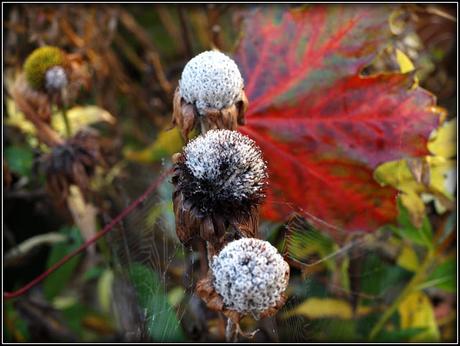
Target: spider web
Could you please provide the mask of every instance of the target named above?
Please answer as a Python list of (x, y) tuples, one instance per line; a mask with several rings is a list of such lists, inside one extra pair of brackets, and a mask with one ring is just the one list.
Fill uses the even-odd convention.
[[(171, 189), (167, 176), (162, 182), (157, 191), (153, 193), (111, 232), (108, 237), (108, 242), (111, 253), (112, 263), (116, 278), (113, 287), (114, 310), (120, 328), (123, 332), (122, 338), (126, 341), (153, 341), (157, 342), (174, 341), (185, 341), (184, 333), (181, 324), (186, 313), (186, 302), (191, 299), (195, 266), (193, 253), (182, 246), (175, 235), (174, 219), (172, 214)], [(114, 211), (122, 210), (133, 199), (137, 196), (138, 191), (148, 185), (147, 180), (155, 179), (155, 174), (137, 171), (136, 175), (137, 181), (134, 188), (122, 182), (116, 183), (117, 197), (114, 197)], [(162, 172), (167, 169), (162, 167)]]
[[(156, 342), (181, 341), (226, 341), (217, 337), (219, 328), (225, 327), (225, 318), (208, 310), (194, 292), (194, 287), (201, 274), (198, 253), (182, 246), (175, 234), (175, 223), (172, 208), (172, 185), (168, 175), (153, 193), (109, 234), (107, 239), (112, 256), (112, 264), (116, 278), (113, 287), (114, 312), (124, 341), (152, 341)], [(359, 264), (372, 252), (379, 251), (388, 237), (388, 233), (346, 235), (344, 230), (336, 229), (330, 234), (318, 231), (307, 219), (317, 224), (325, 222), (289, 204), (292, 214), (292, 218), (281, 224), (272, 224), (263, 220), (261, 227), (261, 238), (268, 240), (277, 246), (291, 266), (291, 276), (286, 305), (274, 316), (256, 322), (245, 317), (242, 322), (243, 331), (259, 330), (252, 341), (279, 342), (297, 342), (329, 340), (331, 335), (339, 339), (347, 337), (348, 320), (324, 318), (312, 319), (301, 313), (292, 313), (310, 298), (327, 298), (340, 300), (353, 308), (352, 314), (357, 314), (359, 301), (383, 302), (386, 296), (361, 293), (361, 283), (366, 277), (371, 279), (383, 270), (381, 266), (370, 267), (363, 271)], [(157, 177), (170, 167), (163, 167), (154, 175), (150, 169), (143, 173), (137, 166), (136, 173), (126, 175), (137, 177), (135, 182), (120, 181), (115, 185), (114, 214), (124, 208)], [(345, 239), (340, 245), (333, 239)], [(341, 273), (337, 277), (330, 273)], [(242, 337), (240, 341), (250, 341)]]

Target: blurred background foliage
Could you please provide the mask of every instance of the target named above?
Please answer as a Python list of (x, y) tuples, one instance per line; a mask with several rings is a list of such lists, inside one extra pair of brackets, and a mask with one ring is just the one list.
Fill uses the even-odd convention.
[[(3, 173), (4, 199), (3, 247), (4, 291), (11, 291), (21, 287), (92, 236), (135, 198), (170, 165), (170, 156), (181, 149), (183, 143), (177, 129), (166, 131), (170, 126), (173, 94), (185, 62), (200, 52), (214, 47), (229, 53), (235, 48), (244, 11), (254, 5), (94, 4), (5, 4), (4, 36)], [(256, 322), (248, 318), (241, 321), (244, 330), (261, 329), (254, 339), (261, 341), (453, 341), (456, 337), (456, 203), (422, 196), (423, 190), (411, 177), (409, 172), (392, 175), (396, 168), (383, 165), (375, 174), (377, 179), (396, 187), (410, 197), (410, 202), (400, 200), (398, 223), (362, 237), (350, 235), (345, 243), (339, 245), (328, 235), (317, 231), (297, 214), (285, 223), (261, 222), (262, 236), (289, 256), (291, 263), (291, 279), (288, 304), (275, 317)], [(197, 255), (179, 245), (175, 237), (170, 183), (163, 179), (154, 194), (110, 234), (67, 263), (24, 296), (3, 302), (4, 341), (26, 342), (85, 341), (222, 341), (225, 327), (222, 317), (208, 311), (193, 293), (193, 286), (201, 270)], [(97, 167), (91, 180), (89, 197), (73, 185), (65, 202), (56, 200), (45, 187), (46, 175), (41, 166), (44, 157), (52, 149), (37, 139), (37, 130), (17, 107), (9, 90), (20, 73), (26, 58), (36, 47), (52, 44), (80, 57), (88, 77), (88, 87), (81, 89), (78, 98), (67, 111), (73, 133), (90, 126), (98, 131), (106, 167)], [(392, 42), (364, 72), (414, 70), (419, 84), (437, 96), (438, 104), (447, 110), (447, 122), (432, 145), (437, 155), (456, 160), (456, 9), (454, 5), (410, 5), (396, 7), (389, 21), (392, 32)], [(53, 105), (49, 124), (60, 136), (66, 136), (59, 108)]]

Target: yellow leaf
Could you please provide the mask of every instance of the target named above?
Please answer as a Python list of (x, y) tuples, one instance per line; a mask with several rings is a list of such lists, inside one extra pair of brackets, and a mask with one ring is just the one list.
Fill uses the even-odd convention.
[(7, 98), (6, 103), (6, 108), (8, 116), (5, 121), (5, 125), (13, 126), (18, 128), (25, 134), (35, 136), (36, 134), (36, 130), (34, 126), (30, 121), (26, 119), (24, 115), (16, 106), (14, 102), (11, 98)]
[(410, 211), (410, 215), (411, 223), (419, 229), (422, 225), (423, 219), (425, 215), (425, 211), (426, 211), (424, 202), (422, 198), (417, 194), (411, 191), (407, 192), (400, 195), (402, 204)]
[(374, 172), (374, 176), (377, 181), (383, 184), (388, 184), (404, 192), (416, 192), (414, 193), (422, 192), (424, 189), (423, 185), (415, 180), (414, 177), (409, 168), (409, 166), (406, 160), (400, 160), (396, 161), (392, 161), (384, 163), (376, 168)]
[(396, 49), (396, 57), (398, 64), (400, 67), (401, 74), (402, 73), (406, 73), (414, 70), (414, 66), (409, 57), (399, 49)]
[(155, 142), (150, 145), (146, 148), (140, 151), (135, 151), (129, 150), (125, 151), (125, 159), (141, 163), (151, 163), (159, 160), (162, 158), (170, 156), (175, 153), (181, 150), (183, 143), (179, 130), (177, 128), (173, 128), (173, 129), (160, 132)]
[(410, 341), (429, 342), (434, 342), (439, 341), (440, 337), (439, 331), (431, 302), (427, 295), (421, 291), (417, 291), (412, 293), (402, 301), (398, 308), (400, 319), (401, 329), (418, 328), (425, 328), (427, 329), (412, 337)]
[(413, 248), (407, 245), (404, 245), (400, 254), (398, 257), (397, 262), (398, 266), (399, 266), (410, 271), (411, 271), (415, 272), (419, 267), (419, 263), (418, 258)]
[[(115, 124), (116, 120), (109, 112), (101, 108), (96, 106), (91, 105), (89, 106), (77, 106), (67, 110), (67, 117), (68, 117), (72, 133), (74, 134), (83, 128), (95, 123), (102, 122), (106, 122), (110, 124)], [(64, 122), (62, 114), (60, 110), (55, 110), (52, 116), (51, 124), (54, 129), (61, 135), (66, 136), (66, 131)]]
[(172, 306), (177, 306), (182, 300), (184, 296), (184, 291), (183, 287), (178, 286), (170, 290), (167, 297), (168, 301), (168, 303)]
[(440, 193), (447, 197), (448, 199), (453, 200), (456, 187), (456, 160), (447, 159), (443, 157), (439, 156), (429, 157), (427, 159), (430, 167), (431, 178), (430, 181), (430, 187), (432, 191)]
[[(329, 298), (309, 298), (299, 306), (287, 312), (283, 315), (283, 318), (287, 318), (294, 315), (302, 315), (311, 319), (328, 318), (350, 319), (353, 318), (353, 313), (351, 305), (347, 302), (342, 300)], [(357, 308), (357, 315), (364, 315), (370, 312), (370, 308), (362, 306)]]
[(425, 194), (432, 194), (441, 204), (450, 208), (451, 203), (454, 199), (454, 195), (456, 187), (456, 161), (439, 156), (426, 156), (426, 157), (408, 160), (402, 160), (386, 162), (376, 168), (374, 172), (374, 178), (383, 185), (390, 185), (402, 192), (401, 196), (403, 204), (409, 211), (414, 225), (419, 224), (425, 212), (422, 195)]
[(109, 314), (111, 310), (112, 298), (112, 287), (114, 280), (114, 275), (112, 269), (106, 269), (100, 277), (98, 281), (97, 287), (99, 302), (103, 312)]
[(452, 158), (456, 156), (456, 141), (457, 121), (456, 117), (444, 123), (441, 127), (436, 130), (431, 134), (430, 139), (428, 143), (428, 148), (430, 152), (438, 156), (441, 156), (445, 158)]

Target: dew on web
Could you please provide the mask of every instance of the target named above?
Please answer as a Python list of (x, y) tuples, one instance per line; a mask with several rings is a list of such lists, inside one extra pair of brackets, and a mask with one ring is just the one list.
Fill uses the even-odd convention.
[[(151, 194), (107, 236), (111, 262), (115, 275), (113, 290), (113, 309), (118, 326), (122, 333), (122, 341), (152, 341), (156, 342), (185, 341), (186, 337), (182, 323), (188, 312), (187, 305), (192, 296), (193, 280), (195, 273), (194, 257), (190, 250), (183, 247), (175, 235), (174, 219), (171, 198), (172, 188), (167, 175), (156, 191)], [(138, 197), (138, 192), (128, 191), (127, 185), (118, 182), (116, 186), (116, 194), (112, 195), (114, 214), (128, 205), (132, 199)], [(137, 172), (137, 183), (140, 190), (148, 184), (148, 180), (156, 179), (154, 174)]]

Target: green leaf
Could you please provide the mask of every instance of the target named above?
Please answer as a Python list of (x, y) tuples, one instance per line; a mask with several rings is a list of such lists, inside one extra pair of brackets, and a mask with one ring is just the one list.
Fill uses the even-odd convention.
[(81, 338), (83, 334), (83, 330), (82, 321), (86, 315), (90, 312), (90, 309), (84, 305), (79, 303), (76, 303), (66, 308), (61, 310), (64, 317), (66, 325)]
[(366, 294), (382, 296), (390, 289), (397, 289), (406, 283), (412, 275), (412, 273), (402, 268), (384, 263), (376, 254), (371, 253), (364, 258), (363, 267), (361, 274), (361, 291)]
[(182, 330), (174, 309), (169, 303), (163, 284), (156, 273), (150, 269), (138, 263), (134, 263), (129, 269), (130, 278), (137, 292), (139, 304), (142, 310), (145, 311), (146, 325), (148, 332), (153, 341), (158, 342), (176, 342), (185, 340)]
[(33, 164), (33, 160), (34, 156), (32, 151), (30, 148), (23, 146), (11, 146), (5, 149), (5, 157), (7, 161), (10, 170), (23, 176), (30, 176)]
[(450, 293), (456, 293), (456, 285), (457, 279), (456, 274), (457, 266), (455, 257), (447, 260), (434, 269), (426, 281), (420, 285), (420, 288), (435, 287), (441, 289)]
[(330, 341), (356, 341), (358, 337), (356, 330), (356, 321), (352, 320), (328, 319), (323, 321), (323, 325), (319, 337), (320, 339)]
[(430, 249), (433, 248), (433, 237), (431, 225), (429, 219), (425, 216), (422, 221), (422, 224), (420, 228), (418, 228), (412, 224), (408, 210), (402, 203), (399, 199), (398, 204), (399, 211), (398, 220), (398, 227), (390, 226), (390, 229), (399, 236), (404, 239), (408, 239), (416, 244), (426, 247)]
[(376, 338), (379, 342), (407, 342), (418, 335), (420, 333), (426, 330), (426, 328), (420, 327), (416, 328), (408, 328), (403, 330), (385, 331), (381, 331), (379, 334)]
[[(50, 300), (60, 293), (74, 274), (77, 266), (83, 256), (79, 255), (71, 259), (60, 268), (46, 278), (43, 283), (44, 294), (47, 299)], [(83, 242), (79, 229), (74, 226), (70, 227), (66, 227), (60, 230), (60, 232), (68, 237), (70, 241), (63, 243), (58, 243), (53, 246), (47, 261), (47, 268), (48, 268), (57, 262), (63, 257), (80, 246)]]
[(5, 337), (4, 341), (9, 342), (25, 342), (30, 341), (30, 336), (28, 324), (21, 316), (15, 308), (12, 302), (5, 302), (4, 309), (4, 325)]

